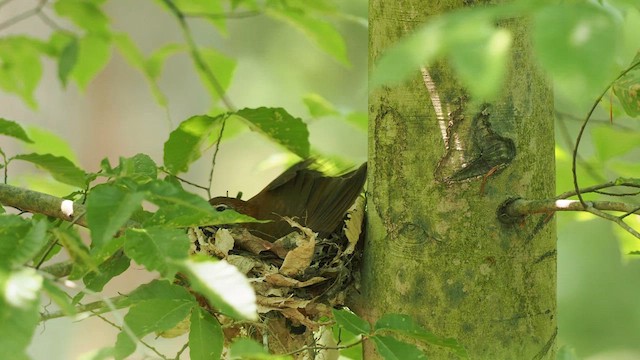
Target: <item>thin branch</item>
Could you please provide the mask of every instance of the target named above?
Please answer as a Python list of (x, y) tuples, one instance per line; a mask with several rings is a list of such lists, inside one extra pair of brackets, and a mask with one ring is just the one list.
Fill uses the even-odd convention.
[(606, 196), (617, 197), (622, 197), (631, 196), (635, 196), (640, 194), (640, 191), (633, 192), (627, 193), (616, 193), (598, 190), (596, 190), (592, 192)]
[(578, 200), (550, 199), (536, 200), (516, 199), (509, 204), (505, 209), (507, 215), (515, 217), (534, 214), (549, 213), (561, 211), (586, 211), (590, 208), (602, 211), (613, 211), (640, 215), (637, 205), (634, 205), (621, 202), (603, 201), (587, 201), (585, 206)]
[(53, 20), (50, 16), (46, 14), (44, 10), (41, 11), (37, 13), (37, 15), (44, 24), (48, 26), (52, 29), (67, 33), (71, 33), (73, 32), (61, 26)]
[(207, 190), (208, 198), (211, 198), (211, 189), (213, 181), (213, 175), (215, 167), (217, 156), (224, 131), (226, 123), (228, 117), (224, 117), (220, 130), (219, 135), (216, 141), (214, 153), (212, 157), (212, 161), (211, 168), (209, 176), (209, 186)]
[[(40, 13), (42, 9), (46, 4), (48, 0), (40, 0), (38, 4), (33, 8), (25, 11), (1, 23), (0, 24), (0, 31), (4, 30), (20, 22)], [(6, 4), (5, 2), (0, 5)]]
[[(610, 181), (605, 183), (583, 188), (579, 190), (581, 194), (594, 192), (595, 193), (599, 193), (602, 189), (614, 187), (625, 187), (640, 188), (640, 184), (628, 182), (622, 182)], [(559, 195), (554, 198), (556, 199), (565, 199), (577, 195), (577, 191), (573, 190), (572, 191), (568, 191)], [(630, 194), (624, 194), (627, 196), (631, 196), (636, 195), (632, 193)]]
[(613, 222), (617, 224), (636, 238), (640, 239), (640, 233), (638, 232), (623, 221), (623, 219), (604, 212), (594, 207), (587, 207), (587, 211), (595, 215), (605, 219)]
[(6, 184), (7, 184), (8, 178), (8, 162), (6, 156), (6, 155), (2, 150), (0, 147), (0, 155), (2, 158), (3, 159), (4, 175), (3, 183)]
[[(614, 222), (633, 235), (640, 239), (640, 233), (633, 229), (622, 220), (630, 214), (640, 215), (640, 208), (635, 205), (620, 202), (602, 201), (591, 201), (581, 202), (577, 200), (550, 199), (538, 200), (514, 199), (516, 200), (510, 200), (500, 208), (499, 217), (503, 219), (519, 219), (527, 215), (542, 213), (550, 214), (560, 211), (585, 211)], [(624, 212), (626, 215), (619, 217), (603, 212), (606, 211)]]
[(204, 61), (193, 38), (191, 31), (186, 21), (185, 16), (175, 5), (172, 0), (161, 0), (175, 16), (182, 30), (183, 34), (191, 53), (196, 66), (204, 73), (208, 81), (214, 88), (220, 97), (221, 101), (224, 103), (228, 110), (232, 111), (236, 110), (226, 95), (225, 91), (211, 70)]
[[(557, 122), (556, 120), (558, 132), (563, 139), (565, 143), (566, 148), (571, 149), (575, 146), (574, 145), (572, 137), (565, 121), (558, 120)], [(580, 164), (585, 171), (594, 179), (599, 182), (605, 182), (606, 179), (596, 171), (590, 163), (586, 161), (583, 157), (578, 154), (577, 159)]]
[(637, 213), (640, 211), (640, 207), (639, 206), (635, 206), (632, 211), (630, 211), (623, 215), (619, 216), (619, 217), (621, 220), (625, 218), (630, 215)]
[(320, 350), (341, 350), (353, 347), (358, 345), (362, 343), (366, 338), (363, 336), (358, 340), (352, 343), (345, 345), (332, 346), (314, 345), (306, 346), (288, 353), (282, 354), (283, 356), (287, 356), (292, 355), (306, 351), (313, 350), (311, 351)]
[(615, 82), (624, 76), (629, 72), (635, 68), (640, 65), (640, 61), (637, 61), (629, 66), (628, 68), (623, 71), (612, 81), (609, 84), (599, 97), (595, 101), (587, 115), (583, 123), (580, 128), (573, 151), (572, 162), (572, 172), (573, 178), (574, 188), (579, 199), (583, 206), (587, 207), (586, 206), (585, 202), (580, 192), (577, 176), (577, 157), (579, 145), (587, 125), (591, 117), (597, 106)]
[[(155, 348), (146, 342), (141, 339), (136, 337), (132, 333), (130, 334), (134, 336), (132, 339), (135, 343), (137, 341), (152, 351), (158, 356), (163, 359), (168, 360), (170, 360), (168, 358), (161, 353)], [(115, 328), (121, 331), (123, 331), (123, 327), (122, 327), (111, 321), (104, 316), (100, 314), (95, 314), (95, 316), (99, 318), (103, 321)]]
[(13, 1), (14, 0), (3, 0), (5, 1), (1, 1), (0, 4), (0, 8), (4, 7), (4, 6), (9, 4), (9, 3)]
[[(616, 122), (612, 124), (609, 119), (602, 119), (600, 118), (596, 119), (593, 118), (589, 121), (593, 123), (593, 122), (610, 125), (617, 128), (622, 129), (620, 130), (634, 131), (635, 129), (629, 126)], [(584, 120), (573, 114), (566, 112), (555, 110), (556, 117), (570, 120), (577, 121)]]
[(182, 347), (176, 354), (175, 358), (173, 359), (178, 360), (179, 360), (183, 352), (188, 348), (189, 344), (187, 341)]
[(218, 19), (241, 19), (253, 17), (257, 16), (262, 15), (262, 12), (253, 10), (248, 11), (238, 12), (216, 13), (207, 13), (185, 12), (184, 11), (183, 16), (189, 18), (203, 18), (215, 20)]
[[(105, 299), (86, 304), (77, 305), (76, 310), (78, 314), (89, 312), (97, 315), (124, 308), (130, 305), (129, 303), (128, 296), (120, 295), (109, 299)], [(41, 314), (40, 321), (41, 322), (63, 317), (68, 316), (68, 314), (62, 311), (45, 314)]]
[(160, 168), (160, 170), (166, 174), (176, 178), (178, 180), (182, 182), (202, 190), (208, 191), (208, 188), (205, 186), (200, 185), (185, 179), (172, 174), (165, 169), (164, 168)]

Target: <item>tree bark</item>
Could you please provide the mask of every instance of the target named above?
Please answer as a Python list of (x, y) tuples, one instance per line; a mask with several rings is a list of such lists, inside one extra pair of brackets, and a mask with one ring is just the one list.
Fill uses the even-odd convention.
[[(513, 49), (504, 91), (498, 100), (488, 104), (472, 98), (455, 77), (449, 64), (444, 60), (423, 69), (402, 85), (375, 89), (370, 94), (370, 125), (367, 238), (362, 273), (362, 304), (355, 310), (372, 322), (385, 313), (408, 314), (438, 336), (455, 338), (466, 348), (471, 359), (555, 359), (556, 315), (556, 246), (555, 223), (546, 215), (538, 215), (518, 224), (502, 224), (496, 215), (497, 208), (509, 198), (545, 199), (553, 197), (555, 186), (553, 103), (550, 87), (533, 63), (526, 21), (518, 19), (500, 24), (513, 33)], [(382, 51), (432, 16), (461, 6), (469, 1), (371, 0), (370, 5), (370, 64), (374, 63)], [(426, 350), (431, 359), (456, 359), (452, 351), (430, 345)], [(365, 346), (365, 359), (376, 358), (374, 348)]]

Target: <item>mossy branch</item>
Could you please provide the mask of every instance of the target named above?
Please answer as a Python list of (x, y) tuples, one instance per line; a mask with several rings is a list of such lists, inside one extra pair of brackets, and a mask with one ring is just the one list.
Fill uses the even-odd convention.
[(26, 189), (5, 184), (0, 184), (0, 204), (18, 209), (22, 211), (40, 214), (67, 221), (73, 221), (74, 223), (84, 227), (88, 227), (85, 216), (86, 210), (84, 205), (58, 197), (36, 191)]

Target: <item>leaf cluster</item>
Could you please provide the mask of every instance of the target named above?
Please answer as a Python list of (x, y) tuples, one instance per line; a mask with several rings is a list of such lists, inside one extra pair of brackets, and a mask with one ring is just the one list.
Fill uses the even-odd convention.
[[(578, 105), (589, 104), (618, 74), (638, 61), (636, 54), (640, 48), (637, 35), (640, 31), (640, 9), (636, 2), (623, 0), (585, 1), (538, 1), (518, 0), (495, 6), (478, 6), (459, 10), (432, 17), (410, 35), (394, 44), (378, 58), (371, 76), (373, 85), (398, 83), (412, 76), (418, 76), (420, 67), (430, 65), (440, 58), (446, 57), (461, 80), (476, 98), (486, 100), (494, 99), (501, 93), (506, 75), (507, 63), (519, 55), (510, 52), (516, 35), (509, 26), (509, 19), (524, 18), (530, 23), (530, 36), (527, 40), (533, 45), (533, 52), (541, 68), (552, 78), (559, 97)], [(637, 89), (640, 85), (639, 79), (640, 69), (636, 69), (617, 81), (614, 87), (614, 93), (629, 116), (638, 116)]]

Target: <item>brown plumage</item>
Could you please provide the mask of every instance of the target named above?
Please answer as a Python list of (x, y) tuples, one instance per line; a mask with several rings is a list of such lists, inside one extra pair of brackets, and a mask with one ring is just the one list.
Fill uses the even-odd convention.
[(210, 199), (209, 203), (219, 211), (223, 211), (229, 208), (261, 220), (274, 220), (269, 223), (247, 223), (242, 225), (257, 236), (272, 241), (294, 231), (286, 221), (282, 220), (283, 216), (294, 218), (298, 222), (325, 237), (338, 230), (347, 211), (361, 192), (366, 178), (366, 162), (357, 169), (337, 177), (329, 177), (316, 170), (309, 169), (309, 165), (313, 163), (312, 158), (295, 164), (275, 179), (256, 195), (247, 201), (226, 197), (217, 197)]

